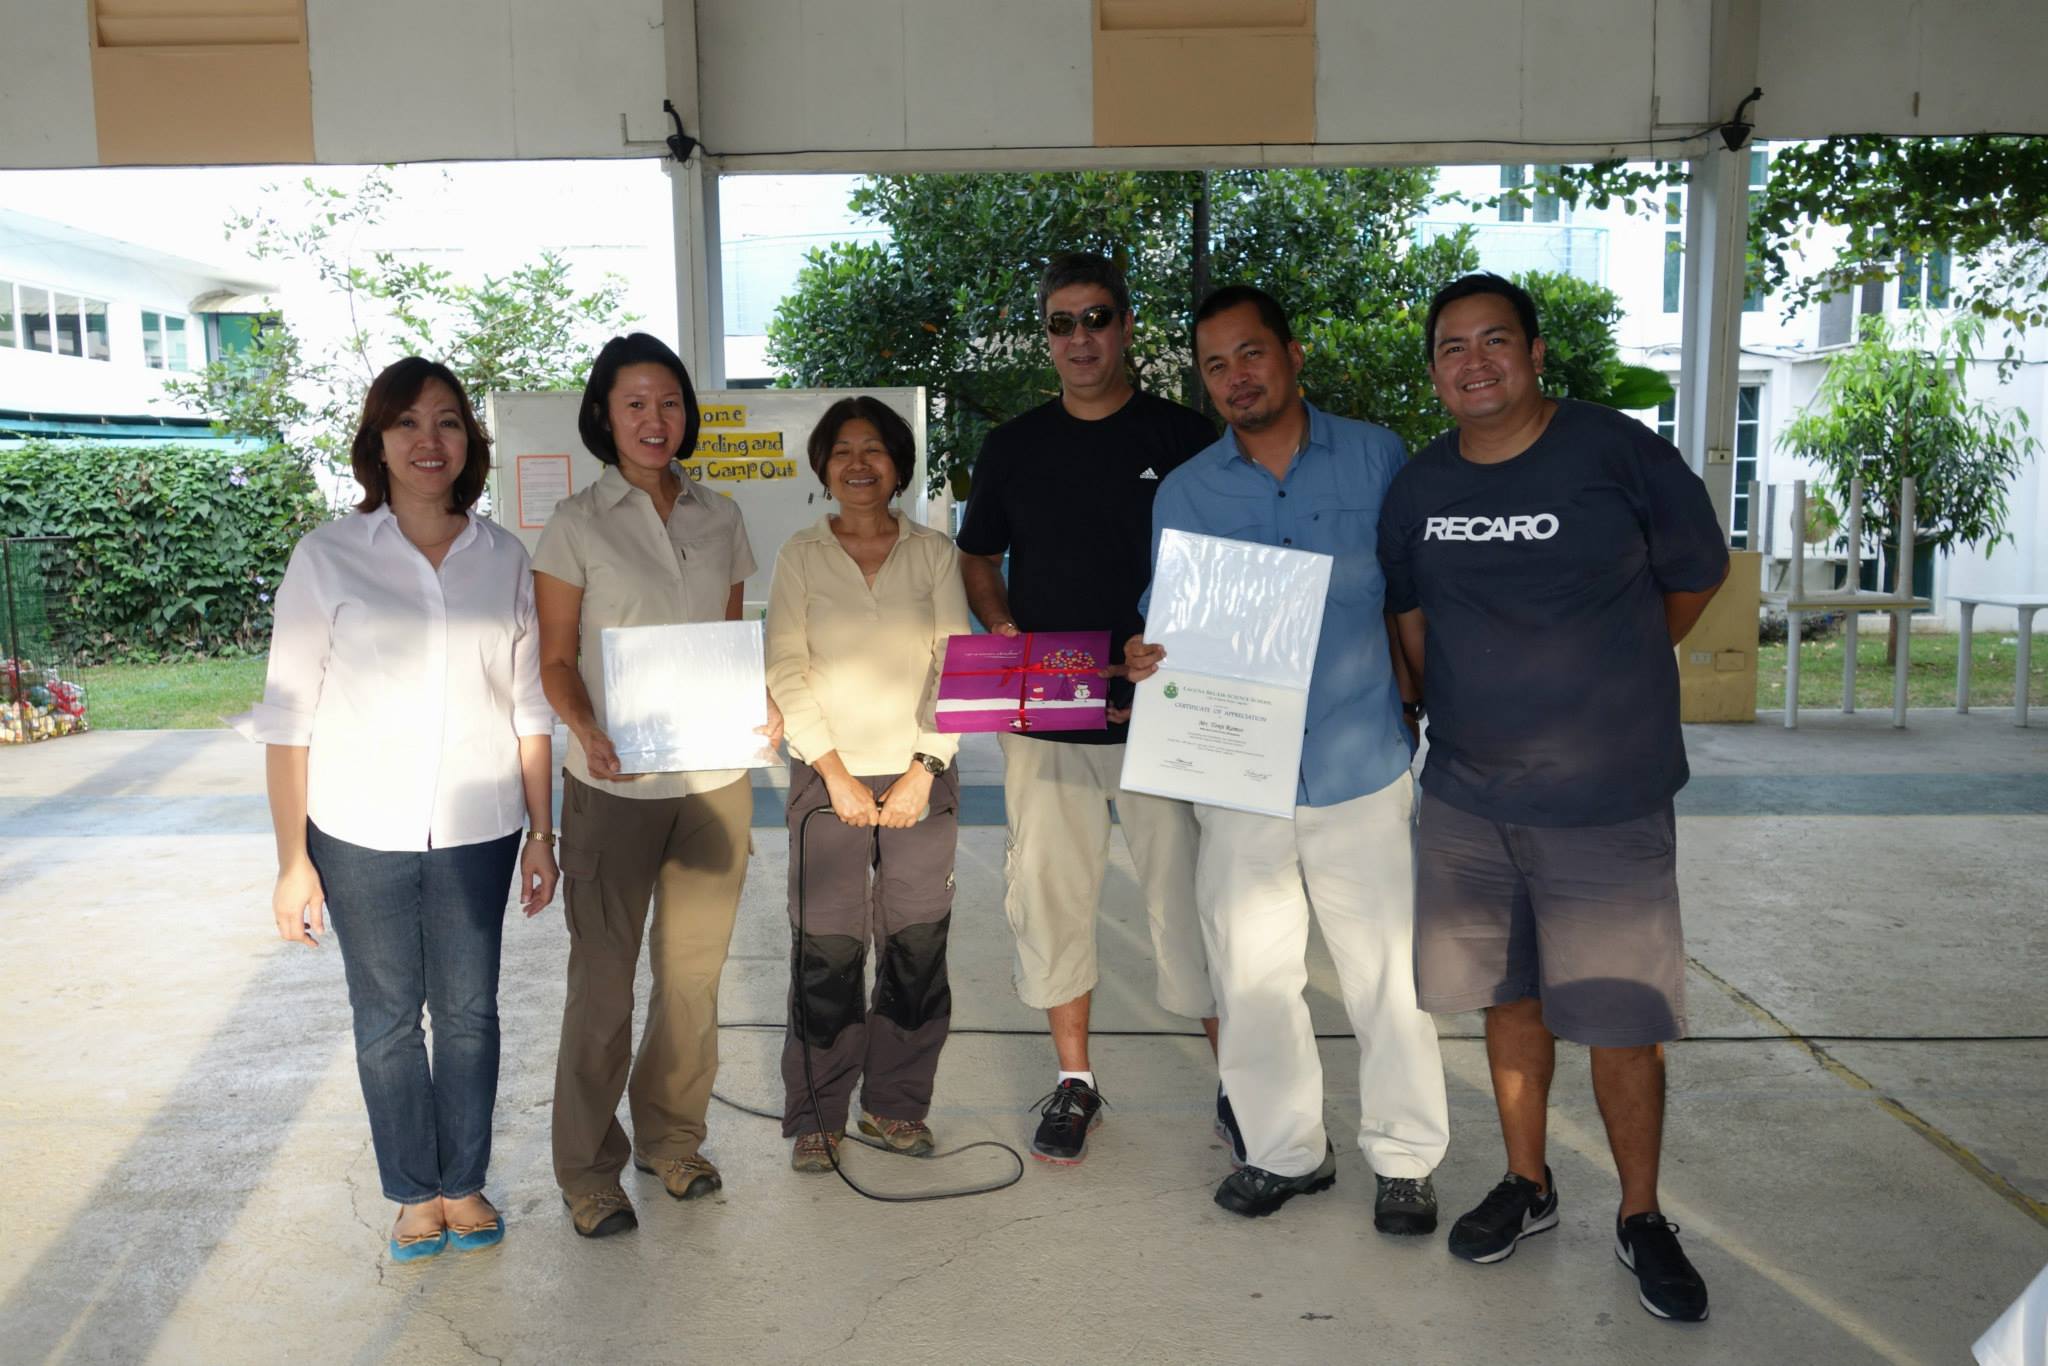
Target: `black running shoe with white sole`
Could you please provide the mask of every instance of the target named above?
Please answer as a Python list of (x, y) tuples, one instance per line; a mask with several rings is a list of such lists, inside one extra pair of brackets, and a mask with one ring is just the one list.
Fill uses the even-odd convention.
[(1654, 1316), (1668, 1320), (1690, 1322), (1704, 1321), (1708, 1316), (1708, 1294), (1703, 1280), (1684, 1253), (1676, 1237), (1680, 1227), (1665, 1220), (1660, 1213), (1647, 1211), (1617, 1222), (1616, 1257), (1637, 1276), (1639, 1302)]
[(1510, 1171), (1477, 1206), (1455, 1221), (1448, 1238), (1449, 1249), (1456, 1257), (1479, 1264), (1497, 1263), (1511, 1255), (1520, 1239), (1555, 1227), (1558, 1222), (1558, 1202), (1554, 1180), (1546, 1165), (1544, 1187)]
[(1033, 1156), (1040, 1160), (1062, 1165), (1077, 1165), (1084, 1159), (1088, 1134), (1101, 1123), (1101, 1110), (1107, 1103), (1097, 1090), (1077, 1078), (1068, 1078), (1032, 1106), (1042, 1117), (1030, 1145)]
[(1335, 1181), (1334, 1149), (1326, 1147), (1326, 1156), (1317, 1169), (1303, 1176), (1287, 1177), (1253, 1166), (1245, 1166), (1235, 1171), (1220, 1184), (1214, 1195), (1214, 1203), (1228, 1211), (1249, 1217), (1262, 1217), (1272, 1214), (1293, 1196), (1317, 1193), (1333, 1186)]

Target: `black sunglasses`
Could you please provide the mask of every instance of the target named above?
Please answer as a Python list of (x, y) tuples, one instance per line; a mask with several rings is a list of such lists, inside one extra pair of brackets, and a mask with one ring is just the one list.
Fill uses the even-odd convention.
[(1094, 305), (1085, 309), (1077, 316), (1063, 311), (1050, 313), (1045, 319), (1045, 329), (1051, 336), (1064, 337), (1073, 334), (1078, 325), (1091, 333), (1101, 332), (1111, 326), (1119, 316), (1118, 310), (1108, 305)]

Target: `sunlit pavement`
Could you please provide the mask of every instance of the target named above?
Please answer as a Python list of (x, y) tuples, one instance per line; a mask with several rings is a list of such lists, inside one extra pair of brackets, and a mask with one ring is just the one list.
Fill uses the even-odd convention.
[[(1217, 1211), (1208, 1195), (1229, 1165), (1210, 1129), (1214, 1074), (1201, 1040), (1151, 1003), (1149, 953), (1128, 860), (1117, 844), (1102, 930), (1096, 1071), (1113, 1108), (1078, 1169), (1029, 1164), (1021, 1183), (997, 1194), (921, 1206), (867, 1203), (832, 1179), (796, 1176), (772, 1123), (714, 1106), (710, 1150), (727, 1178), (720, 1198), (680, 1205), (629, 1171), (640, 1230), (594, 1244), (572, 1235), (549, 1173), (548, 1116), (565, 956), (559, 908), (506, 931), (503, 1065), (490, 1193), (509, 1217), (501, 1248), (399, 1267), (383, 1251), (393, 1211), (381, 1197), (355, 1078), (339, 952), (279, 945), (267, 909), (271, 862), (258, 750), (223, 732), (98, 733), (0, 753), (0, 1362), (1245, 1362), (1952, 1362), (2048, 1258), (2048, 725), (2015, 730), (2008, 710), (1916, 711), (1902, 733), (1883, 715), (1803, 714), (1801, 726), (1688, 728), (1696, 780), (1679, 804), (1693, 1040), (1674, 1048), (1664, 1203), (1712, 1290), (1712, 1320), (1680, 1327), (1650, 1319), (1612, 1253), (1613, 1179), (1579, 1049), (1562, 1050), (1551, 1136), (1564, 1222), (1494, 1268), (1456, 1262), (1440, 1239), (1388, 1240), (1370, 1229), (1371, 1177), (1355, 1151), (1356, 1063), (1319, 944), (1312, 976), (1339, 1182), (1258, 1222)], [(985, 822), (963, 830), (952, 954), (956, 1033), (944, 1055), (933, 1122), (943, 1144), (1028, 1137), (1027, 1107), (1053, 1080), (1041, 1017), (1015, 1003), (1001, 901), (1002, 829)], [(784, 834), (762, 826), (725, 986), (722, 1093), (773, 1109), (787, 957)], [(1437, 1181), (1447, 1218), (1479, 1199), (1503, 1168), (1475, 1016), (1443, 1020), (1454, 1139)], [(1010, 1169), (998, 1151), (923, 1164), (851, 1148), (848, 1168), (894, 1192), (973, 1184)], [(978, 743), (965, 762), (969, 820), (1000, 820), (1000, 760)]]

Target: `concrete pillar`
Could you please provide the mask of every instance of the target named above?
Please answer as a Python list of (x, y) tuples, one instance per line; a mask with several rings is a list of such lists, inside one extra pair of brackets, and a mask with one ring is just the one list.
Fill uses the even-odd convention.
[[(701, 148), (686, 163), (669, 162), (677, 299), (677, 348), (699, 390), (724, 387), (723, 317), (717, 172), (707, 167)], [(686, 131), (693, 137), (702, 137), (698, 82), (695, 0), (663, 0), (665, 65), (667, 96), (680, 114)]]
[[(1682, 348), (1678, 404), (1678, 445), (1706, 484), (1725, 533), (1730, 528), (1734, 491), (1734, 443), (1738, 397), (1742, 303), (1746, 292), (1747, 146), (1731, 151), (1717, 142), (1711, 151), (1691, 160), (1685, 223)], [(1707, 107), (1715, 120), (1733, 120), (1757, 80), (1761, 0), (1711, 0)]]
[(1685, 220), (1683, 313), (1677, 444), (1705, 481), (1724, 532), (1729, 530), (1734, 488), (1734, 445), (1739, 379), (1742, 306), (1746, 291), (1747, 151), (1717, 150), (1691, 161)]

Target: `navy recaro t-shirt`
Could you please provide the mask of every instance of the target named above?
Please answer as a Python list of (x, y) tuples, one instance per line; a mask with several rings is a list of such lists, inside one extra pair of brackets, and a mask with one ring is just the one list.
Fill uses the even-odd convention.
[(1675, 447), (1632, 418), (1597, 405), (1564, 399), (1541, 436), (1517, 458), (1488, 466), (1461, 457), (1455, 428), (1420, 451), (1394, 480), (1382, 509), (1378, 539), (1389, 612), (1423, 608), (1427, 624), (1424, 678), (1430, 746), (1421, 782), (1428, 793), (1463, 811), (1501, 822), (1551, 827), (1607, 825), (1646, 815), (1670, 799), (1689, 777), (1678, 717), (1678, 677), (1662, 601), (1665, 592), (1706, 590), (1724, 576), (1728, 554), (1708, 494)]

